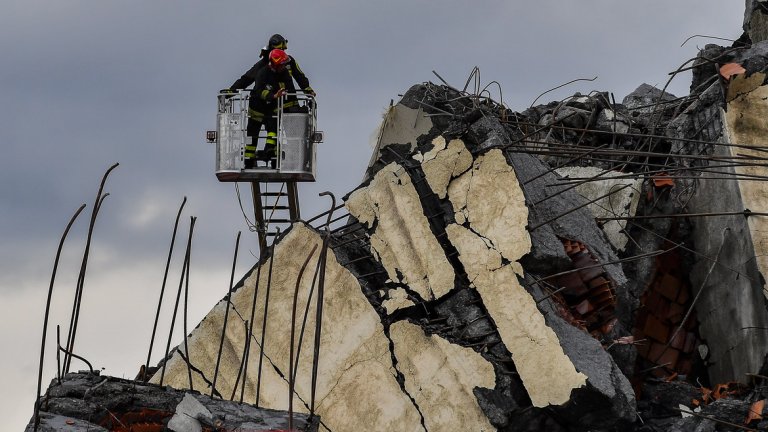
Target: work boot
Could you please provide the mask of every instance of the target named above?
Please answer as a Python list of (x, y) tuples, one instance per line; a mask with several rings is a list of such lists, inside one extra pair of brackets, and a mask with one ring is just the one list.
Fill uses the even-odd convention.
[(272, 149), (266, 149), (262, 150), (258, 150), (256, 153), (256, 159), (258, 160), (267, 162), (271, 159), (275, 158), (275, 151)]
[(251, 169), (255, 168), (255, 160), (250, 158), (244, 160), (244, 169)]

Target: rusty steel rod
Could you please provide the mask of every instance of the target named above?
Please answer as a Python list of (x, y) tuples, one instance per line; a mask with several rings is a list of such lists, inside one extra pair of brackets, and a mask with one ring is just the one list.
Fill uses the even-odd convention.
[(317, 247), (316, 243), (310, 251), (301, 268), (297, 277), (295, 287), (292, 306), (289, 357), (289, 368), (288, 375), (289, 385), (288, 418), (289, 422), (288, 426), (288, 430), (293, 430), (293, 404), (295, 385), (295, 372), (293, 368), (295, 331), (296, 317), (296, 311), (298, 299), (298, 295), (303, 274)]
[[(216, 385), (220, 364), (228, 320), (229, 311), (231, 307), (231, 299), (234, 282), (234, 278), (241, 235), (241, 231), (238, 231), (236, 239), (232, 268), (227, 297), (227, 301), (220, 340), (214, 374), (212, 383), (210, 396), (213, 397), (216, 392)], [(221, 394), (219, 394), (220, 398)]]
[(521, 183), (524, 186), (556, 170), (586, 157), (590, 154), (594, 152), (607, 146), (607, 144), (602, 144), (604, 145), (599, 146), (580, 154), (573, 158), (563, 163), (549, 169)]
[[(92, 238), (93, 233), (97, 216), (103, 201), (109, 194), (102, 195), (103, 189), (107, 179), (112, 170), (119, 166), (119, 163), (115, 163), (108, 169), (103, 176), (95, 199), (88, 231), (85, 249), (84, 251), (77, 283), (72, 315), (70, 321), (70, 326), (67, 339), (67, 352), (73, 352), (78, 324), (86, 271)], [(70, 355), (65, 353), (64, 370), (68, 372), (71, 361)]]
[(191, 358), (189, 354), (188, 339), (189, 335), (187, 326), (188, 322), (188, 300), (191, 260), (191, 251), (193, 234), (195, 223), (197, 218), (193, 216), (191, 220), (189, 235), (186, 252), (185, 267), (185, 278), (184, 298), (183, 321), (184, 344), (189, 382), (189, 389), (194, 391), (191, 368)]
[[(315, 220), (319, 219), (323, 216), (327, 215), (329, 212), (333, 212), (331, 210), (327, 210), (325, 211), (320, 213), (305, 221), (308, 224), (315, 221)], [(340, 209), (345, 206), (343, 205), (345, 204), (341, 204), (333, 208), (332, 210), (334, 211)]]
[(709, 415), (702, 414), (689, 409), (684, 409), (673, 407), (671, 409), (708, 420), (725, 425), (738, 429), (745, 431), (754, 432), (759, 432), (759, 430), (757, 429), (750, 428), (744, 425), (737, 424), (723, 420), (713, 416)]
[(273, 269), (275, 247), (274, 242), (270, 247), (270, 260), (265, 297), (265, 302), (260, 343), (260, 355), (257, 374), (255, 407), (259, 407), (261, 380), (263, 361), (265, 354), (266, 329), (268, 316), (271, 285)]
[(61, 362), (60, 355), (61, 351), (58, 349), (61, 345), (60, 325), (56, 325), (57, 335), (57, 348), (56, 352), (57, 364), (57, 376), (58, 384), (61, 385), (61, 377), (62, 373), (61, 366)]
[(88, 366), (90, 373), (90, 374), (94, 375), (95, 373), (93, 368), (90, 362), (83, 357), (75, 354), (70, 351), (69, 351), (63, 347), (59, 346), (59, 349), (65, 353), (69, 358), (73, 357), (82, 361)]
[[(37, 431), (39, 424), (39, 401), (41, 394), (41, 389), (44, 361), (46, 337), (50, 311), (51, 302), (55, 279), (60, 258), (64, 243), (71, 228), (77, 218), (86, 206), (86, 204), (82, 204), (76, 211), (66, 226), (59, 243), (55, 257), (47, 296), (42, 333), (37, 389), (34, 411), (34, 431)], [(60, 375), (58, 365), (57, 367), (57, 376)]]
[(319, 194), (321, 196), (328, 196), (332, 199), (331, 209), (328, 218), (323, 236), (323, 242), (319, 260), (320, 264), (320, 278), (318, 288), (317, 301), (315, 319), (315, 335), (311, 383), (310, 416), (313, 416), (315, 412), (316, 391), (320, 353), (320, 346), (323, 316), (325, 281), (325, 274), (327, 263), (327, 255), (329, 247), (331, 233), (330, 227), (333, 210), (336, 200), (334, 195), (330, 191), (326, 191)]
[(643, 225), (632, 220), (628, 220), (627, 223), (652, 235), (671, 244), (676, 248), (680, 248), (688, 252), (714, 263), (716, 263), (720, 266), (750, 281), (754, 281), (755, 280), (748, 275), (726, 265), (707, 255), (690, 248), (681, 243), (679, 243), (650, 229), (643, 226)]
[[(639, 259), (660, 255), (675, 249), (676, 247), (664, 250), (659, 250), (613, 261), (587, 266), (577, 268), (549, 275), (542, 278), (538, 278), (531, 284), (540, 284), (554, 278), (582, 270), (586, 270), (625, 262), (633, 261)], [(539, 303), (557, 294), (568, 287), (562, 287), (550, 293), (535, 302)]]
[(161, 287), (160, 295), (156, 312), (147, 358), (143, 372), (142, 380), (146, 382), (147, 378), (146, 374), (150, 364), (151, 356), (160, 314), (168, 275), (173, 251), (180, 217), (187, 200), (185, 195), (178, 211), (174, 224), (167, 260)]
[[(185, 258), (182, 267), (182, 271), (172, 316), (172, 319), (170, 325), (169, 335), (167, 341), (164, 359), (165, 362), (161, 371), (160, 386), (162, 386), (164, 381), (164, 377), (167, 366), (169, 351), (178, 310), (180, 300), (184, 283), (186, 269), (189, 256), (185, 253)], [(191, 237), (191, 228), (190, 230), (190, 239)]]
[(532, 227), (528, 228), (529, 232), (533, 231), (540, 227), (548, 224), (554, 221), (571, 213), (598, 201), (604, 198), (608, 197), (625, 189), (633, 185), (631, 184), (626, 184), (619, 188), (583, 204), (575, 207), (565, 212), (559, 214), (543, 222), (537, 224)]
[[(721, 147), (730, 147), (750, 149), (768, 152), (768, 146), (759, 146), (747, 144), (735, 143), (727, 143), (680, 137), (673, 137), (662, 135), (649, 134), (625, 132), (613, 132), (589, 128), (578, 128), (553, 124), (549, 127), (556, 129), (567, 130), (577, 132), (585, 130), (591, 133), (602, 135), (609, 135), (636, 138), (650, 138), (681, 142), (716, 146)], [(517, 122), (518, 124), (522, 124), (530, 126), (539, 126), (533, 123)]]
[[(233, 386), (232, 393), (230, 397), (230, 401), (234, 400), (238, 387), (245, 363), (247, 362), (246, 355), (247, 357), (247, 352), (250, 348), (249, 322), (245, 321), (244, 323), (245, 339), (243, 351), (241, 359), (241, 363), (238, 369), (238, 374), (235, 382)], [(243, 377), (244, 382), (247, 378)]]
[(710, 217), (723, 216), (742, 215), (746, 217), (755, 216), (768, 216), (768, 213), (762, 212), (752, 212), (748, 210), (745, 210), (740, 212), (730, 212), (708, 213), (688, 213), (672, 214), (631, 216), (621, 217), (596, 217), (595, 220), (599, 222), (617, 220), (643, 220), (654, 219), (675, 218), (698, 217)]
[(318, 259), (310, 288), (302, 317), (302, 322), (297, 345), (293, 370), (297, 372), (306, 328), (306, 324), (309, 316), (309, 312), (311, 305), (311, 301), (313, 297), (320, 271), (321, 261)]
[[(574, 189), (580, 185), (586, 183), (586, 181), (582, 181), (564, 188), (552, 194), (538, 200), (531, 205), (535, 208), (537, 205), (562, 194), (566, 192)], [(597, 179), (613, 171), (614, 170), (604, 170), (596, 175), (591, 177), (591, 179)], [(566, 186), (568, 185), (562, 184), (557, 184), (556, 186)], [(624, 186), (630, 186), (630, 184)]]
[[(249, 339), (252, 337), (253, 328), (258, 294), (260, 285), (260, 278), (262, 266), (260, 264), (257, 269), (257, 274), (253, 297), (249, 323), (248, 335)], [(243, 373), (247, 376), (248, 362), (250, 355), (250, 344), (246, 354), (246, 360)], [(241, 391), (241, 403), (244, 392), (245, 378), (243, 381), (243, 387)], [(280, 232), (279, 226), (276, 230), (276, 238), (279, 236)], [(261, 355), (263, 355), (263, 347), (260, 346)], [(270, 262), (273, 261), (274, 257), (270, 257)]]
[[(629, 150), (609, 149), (602, 149), (594, 152), (596, 154), (608, 156), (623, 156), (628, 157), (641, 156), (666, 158), (671, 156), (680, 159), (715, 161), (744, 160), (768, 160), (767, 158), (739, 153), (732, 156), (721, 155), (717, 156), (703, 155), (677, 154), (665, 153), (649, 151)], [(577, 155), (586, 150), (593, 149), (593, 147), (577, 146), (573, 146), (566, 144), (554, 144), (546, 141), (534, 140), (526, 140), (526, 143), (533, 144), (538, 144), (542, 147), (529, 145), (523, 146), (501, 146), (491, 147), (505, 150), (509, 152), (548, 155), (558, 155), (563, 156), (571, 154)], [(626, 163), (630, 164), (635, 162), (627, 161)]]

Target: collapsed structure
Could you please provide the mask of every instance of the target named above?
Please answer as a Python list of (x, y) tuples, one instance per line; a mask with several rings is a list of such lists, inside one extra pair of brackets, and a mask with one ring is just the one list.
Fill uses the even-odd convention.
[[(431, 83), (415, 85), (386, 114), (364, 182), (344, 198), (348, 217), (336, 228), (298, 221), (273, 245), (228, 297), (219, 302), (164, 363), (150, 382), (251, 403), (263, 408), (317, 413), (321, 431), (389, 430), (426, 431), (718, 430), (722, 427), (763, 428), (764, 384), (768, 342), (765, 278), (768, 262), (765, 230), (768, 202), (765, 190), (767, 147), (762, 142), (768, 116), (768, 30), (764, 3), (749, 1), (745, 18), (745, 35), (731, 47), (707, 45), (694, 62), (690, 96), (678, 97), (644, 84), (617, 104), (608, 92), (594, 92), (514, 112), (482, 94)], [(318, 305), (319, 284), (324, 286), (324, 302)]]

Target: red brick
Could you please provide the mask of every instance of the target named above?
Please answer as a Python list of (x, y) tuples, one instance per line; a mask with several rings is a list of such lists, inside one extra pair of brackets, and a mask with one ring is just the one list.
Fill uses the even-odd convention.
[(679, 323), (682, 319), (685, 313), (686, 309), (681, 305), (677, 303), (669, 303), (669, 309), (665, 317), (674, 323)]
[[(670, 338), (671, 338), (670, 342), (670, 346), (678, 350), (683, 351), (686, 344), (687, 333), (683, 330), (678, 331), (676, 327), (671, 333)], [(676, 331), (678, 332), (675, 334)]]
[(662, 278), (659, 282), (655, 287), (655, 290), (665, 297), (671, 301), (676, 301), (680, 292), (680, 284), (670, 283), (666, 283), (663, 281), (667, 278)]
[(668, 326), (665, 325), (654, 316), (653, 315), (649, 315), (646, 320), (644, 327), (644, 333), (649, 337), (657, 341), (662, 343), (666, 343), (670, 334), (670, 330)]
[(666, 368), (674, 370), (676, 368), (680, 352), (672, 347), (668, 347), (664, 344), (657, 343), (653, 343), (649, 353), (648, 359), (658, 365), (662, 365), (666, 364)]
[(661, 320), (665, 319), (668, 313), (670, 303), (669, 301), (653, 290), (648, 296), (646, 306), (650, 314), (654, 315)]
[(596, 289), (603, 285), (607, 285), (610, 286), (610, 281), (603, 276), (599, 276), (589, 281), (588, 284), (591, 289)]

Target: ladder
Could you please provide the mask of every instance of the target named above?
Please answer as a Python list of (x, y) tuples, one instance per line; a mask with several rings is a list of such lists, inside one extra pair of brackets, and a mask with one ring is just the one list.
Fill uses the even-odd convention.
[(300, 218), (300, 214), (297, 185), (297, 181), (251, 181), (255, 217), (260, 249), (264, 251), (268, 245), (272, 243), (279, 232), (284, 232), (289, 225)]

